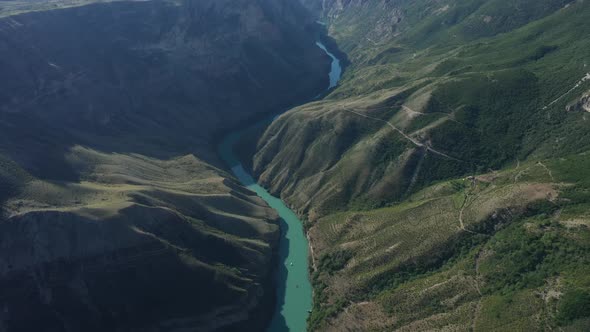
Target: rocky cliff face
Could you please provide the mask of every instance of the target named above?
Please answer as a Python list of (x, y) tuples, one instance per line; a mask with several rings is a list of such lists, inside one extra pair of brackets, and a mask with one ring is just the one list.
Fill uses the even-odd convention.
[[(301, 0), (302, 4), (315, 14), (323, 21), (328, 24), (331, 35), (336, 38), (340, 36), (338, 45), (348, 52), (355, 48), (368, 47), (364, 44), (372, 45), (383, 40), (388, 40), (396, 36), (400, 33), (400, 27), (404, 26), (407, 14), (404, 10), (408, 1), (372, 0)], [(346, 33), (337, 27), (345, 27), (347, 25), (350, 29)], [(423, 8), (423, 14), (427, 16), (429, 8)]]
[(277, 217), (266, 205), (215, 165), (221, 165), (214, 152), (217, 135), (251, 117), (317, 94), (327, 83), (326, 73), (329, 59), (315, 46), (315, 37), (308, 14), (297, 2), (261, 0), (187, 0), (183, 1), (127, 1), (31, 2), (3, 1), (0, 5), (0, 178), (0, 294), (0, 331), (159, 331), (228, 329), (237, 326), (261, 330), (272, 311), (271, 261), (278, 236)]
[(529, 22), (543, 17), (576, 1), (566, 0), (533, 2), (524, 0), (507, 3), (502, 0), (419, 0), (415, 1), (409, 0), (301, 0), (303, 4), (327, 22), (330, 33), (338, 42), (340, 47), (348, 53), (351, 58), (357, 62), (367, 60), (365, 50), (377, 47), (391, 46), (391, 41), (396, 46), (428, 47), (435, 43), (450, 45), (455, 45), (513, 30)]

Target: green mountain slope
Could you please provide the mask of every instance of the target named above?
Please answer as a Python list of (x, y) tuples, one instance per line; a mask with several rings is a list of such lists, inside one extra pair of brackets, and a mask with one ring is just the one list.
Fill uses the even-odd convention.
[[(323, 101), (303, 106), (279, 118), (260, 140), (253, 167), (263, 181), (276, 191), (281, 188), (284, 197), (301, 207), (330, 211), (358, 200), (383, 198), (383, 190), (387, 191), (386, 201), (403, 199), (409, 188), (413, 190), (437, 180), (504, 167), (520, 159), (578, 152), (587, 148), (587, 141), (578, 138), (585, 135), (584, 109), (580, 106), (566, 109), (568, 105), (582, 99), (590, 85), (587, 75), (587, 41), (583, 36), (589, 31), (585, 22), (589, 10), (586, 3), (581, 3), (506, 34), (454, 47), (434, 46), (430, 48), (402, 50), (377, 64), (367, 63), (352, 64), (340, 87)], [(567, 136), (557, 141), (551, 139), (561, 135)], [(320, 188), (338, 187), (327, 192)], [(388, 182), (395, 185), (381, 188)], [(330, 195), (342, 196), (331, 200)]]
[(328, 30), (352, 60), (339, 87), (323, 100), (297, 107), (277, 119), (259, 138), (252, 166), (260, 181), (309, 219), (307, 226), (314, 250), (315, 309), (310, 320), (312, 329), (340, 331), (346, 327), (359, 330), (502, 330), (585, 330), (588, 325), (588, 281), (585, 265), (588, 259), (589, 222), (586, 212), (588, 130), (588, 93), (590, 89), (590, 48), (588, 44), (590, 5), (585, 1), (327, 1), (318, 15), (328, 22)]

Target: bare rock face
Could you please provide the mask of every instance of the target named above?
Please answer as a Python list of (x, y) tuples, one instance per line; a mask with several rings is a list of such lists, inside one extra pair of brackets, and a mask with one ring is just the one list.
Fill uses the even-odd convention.
[[(301, 0), (304, 5), (319, 16), (331, 22), (336, 22), (341, 19), (355, 25), (364, 25), (365, 37), (375, 42), (390, 38), (396, 34), (398, 29), (398, 24), (405, 18), (399, 1), (379, 0)], [(368, 14), (371, 16), (371, 20), (366, 20)], [(358, 19), (360, 21), (351, 22)]]
[(590, 112), (590, 94), (587, 94), (583, 99), (581, 107), (587, 112)]
[(584, 94), (578, 103), (579, 105), (582, 109), (583, 110), (587, 112), (590, 112), (590, 92), (586, 92), (588, 93)]
[(571, 111), (581, 111), (590, 112), (590, 91), (582, 95), (582, 97), (575, 102), (571, 104), (570, 104), (566, 107), (566, 111), (570, 112)]

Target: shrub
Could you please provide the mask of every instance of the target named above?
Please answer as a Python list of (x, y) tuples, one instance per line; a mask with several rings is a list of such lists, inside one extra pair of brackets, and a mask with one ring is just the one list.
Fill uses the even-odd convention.
[(585, 291), (577, 290), (569, 291), (563, 296), (560, 302), (558, 310), (558, 314), (556, 318), (560, 326), (561, 325), (566, 325), (574, 320), (586, 317), (590, 317), (590, 293)]

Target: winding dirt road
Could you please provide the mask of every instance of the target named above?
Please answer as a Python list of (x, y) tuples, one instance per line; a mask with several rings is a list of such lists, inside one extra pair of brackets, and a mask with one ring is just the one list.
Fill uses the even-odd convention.
[(456, 158), (450, 156), (431, 147), (430, 145), (422, 143), (413, 138), (409, 136), (401, 130), (388, 121), (361, 113), (355, 110), (343, 109), (343, 110), (357, 115), (366, 118), (381, 122), (386, 124), (395, 131), (397, 132), (413, 144), (421, 148), (425, 148), (426, 150), (443, 157), (456, 161), (463, 162)]

